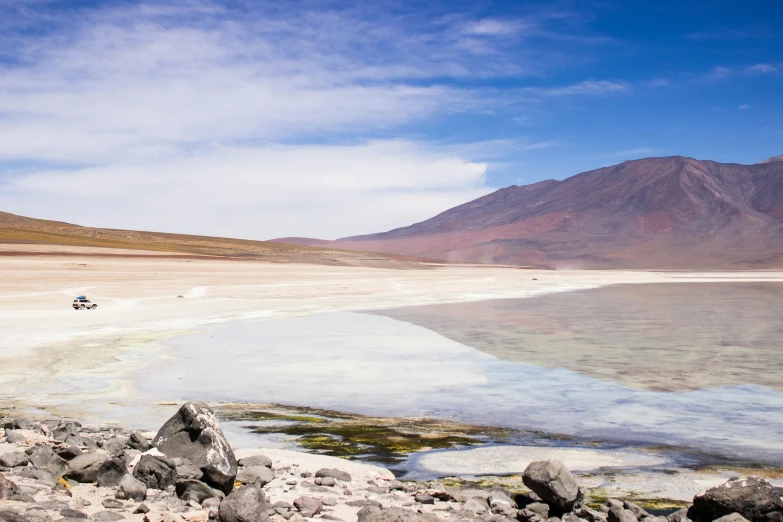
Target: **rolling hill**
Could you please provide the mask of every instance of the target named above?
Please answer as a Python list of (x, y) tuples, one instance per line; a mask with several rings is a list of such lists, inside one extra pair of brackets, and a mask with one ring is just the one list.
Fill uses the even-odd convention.
[(775, 157), (753, 165), (728, 164), (676, 156), (635, 160), (582, 173), (561, 181), (549, 180), (525, 186), (511, 186), (451, 209), (423, 222), (381, 233), (345, 238), (331, 242), (301, 238), (283, 238), (276, 241), (302, 245), (314, 245), (422, 256), (453, 261), (529, 265), (557, 268), (770, 268), (783, 267), (783, 158)]

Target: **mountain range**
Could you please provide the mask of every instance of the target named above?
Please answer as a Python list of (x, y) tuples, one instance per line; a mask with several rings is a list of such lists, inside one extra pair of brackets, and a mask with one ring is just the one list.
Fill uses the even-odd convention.
[(561, 181), (549, 180), (522, 186), (513, 185), (453, 208), (419, 223), (385, 232), (328, 241), (306, 238), (279, 238), (275, 242), (399, 254), (461, 262), (494, 263), (555, 268), (658, 268), (662, 269), (768, 268), (783, 267), (783, 156), (777, 156), (753, 165), (733, 164), (676, 156), (639, 159), (582, 173)]

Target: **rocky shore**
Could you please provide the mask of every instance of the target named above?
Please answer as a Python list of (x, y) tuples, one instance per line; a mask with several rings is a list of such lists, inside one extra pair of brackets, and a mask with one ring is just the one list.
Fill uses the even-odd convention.
[(383, 468), (327, 456), (280, 450), (243, 450), (235, 453), (228, 443), (213, 412), (205, 403), (185, 403), (156, 433), (130, 432), (120, 429), (82, 426), (76, 421), (0, 417), (0, 522), (94, 520), (100, 522), (131, 520), (150, 522), (206, 522), (213, 519), (222, 522), (301, 522), (308, 518), (349, 522), (435, 522), (439, 521), (530, 522), (736, 522), (783, 522), (783, 493), (759, 477), (734, 478), (695, 497), (691, 505), (670, 513), (649, 513), (631, 501), (616, 498), (599, 502), (586, 496), (575, 478), (561, 462), (536, 460), (525, 471), (518, 489), (453, 487), (431, 482), (401, 482)]

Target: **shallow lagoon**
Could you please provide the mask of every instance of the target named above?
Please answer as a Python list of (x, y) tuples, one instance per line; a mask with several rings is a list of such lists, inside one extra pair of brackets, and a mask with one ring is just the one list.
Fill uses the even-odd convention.
[[(780, 359), (772, 343), (780, 327), (773, 305), (780, 286), (761, 284), (757, 290), (727, 283), (706, 284), (714, 289), (689, 285), (639, 285), (607, 288), (537, 298), (409, 308), (369, 314), (343, 312), (235, 325), (176, 338), (167, 342), (175, 357), (136, 379), (136, 388), (157, 397), (235, 402), (273, 402), (390, 416), (435, 416), (473, 423), (549, 432), (622, 443), (684, 446), (733, 458), (783, 464), (783, 409), (783, 394), (762, 384), (780, 369)], [(667, 372), (698, 371), (699, 366), (682, 366), (675, 355), (694, 346), (696, 355), (708, 353), (712, 342), (731, 362), (735, 345), (746, 351), (729, 386), (695, 387), (691, 378), (665, 392), (660, 384)], [(667, 322), (660, 319), (668, 301), (682, 304), (667, 315)], [(515, 347), (536, 364), (512, 360)], [(728, 365), (700, 366), (712, 378), (712, 369), (731, 369)], [(492, 355), (492, 343), (509, 353)], [(532, 324), (533, 332), (512, 325)], [(549, 325), (549, 334), (540, 330), (541, 323)], [(645, 350), (642, 358), (633, 347)], [(731, 302), (742, 306), (731, 311)]]

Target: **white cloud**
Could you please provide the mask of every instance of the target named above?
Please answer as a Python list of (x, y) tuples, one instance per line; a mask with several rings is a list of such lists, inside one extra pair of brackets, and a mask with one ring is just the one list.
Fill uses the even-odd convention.
[(750, 73), (762, 73), (760, 74), (778, 72), (778, 68), (773, 65), (764, 63), (759, 63), (748, 68), (747, 71)]
[(751, 106), (747, 104), (742, 104), (738, 106), (739, 109), (744, 110), (749, 108)]
[(569, 86), (535, 90), (535, 91), (547, 96), (593, 95), (598, 95), (610, 93), (617, 93), (629, 91), (629, 87), (623, 83), (608, 81), (602, 81), (588, 80)]

